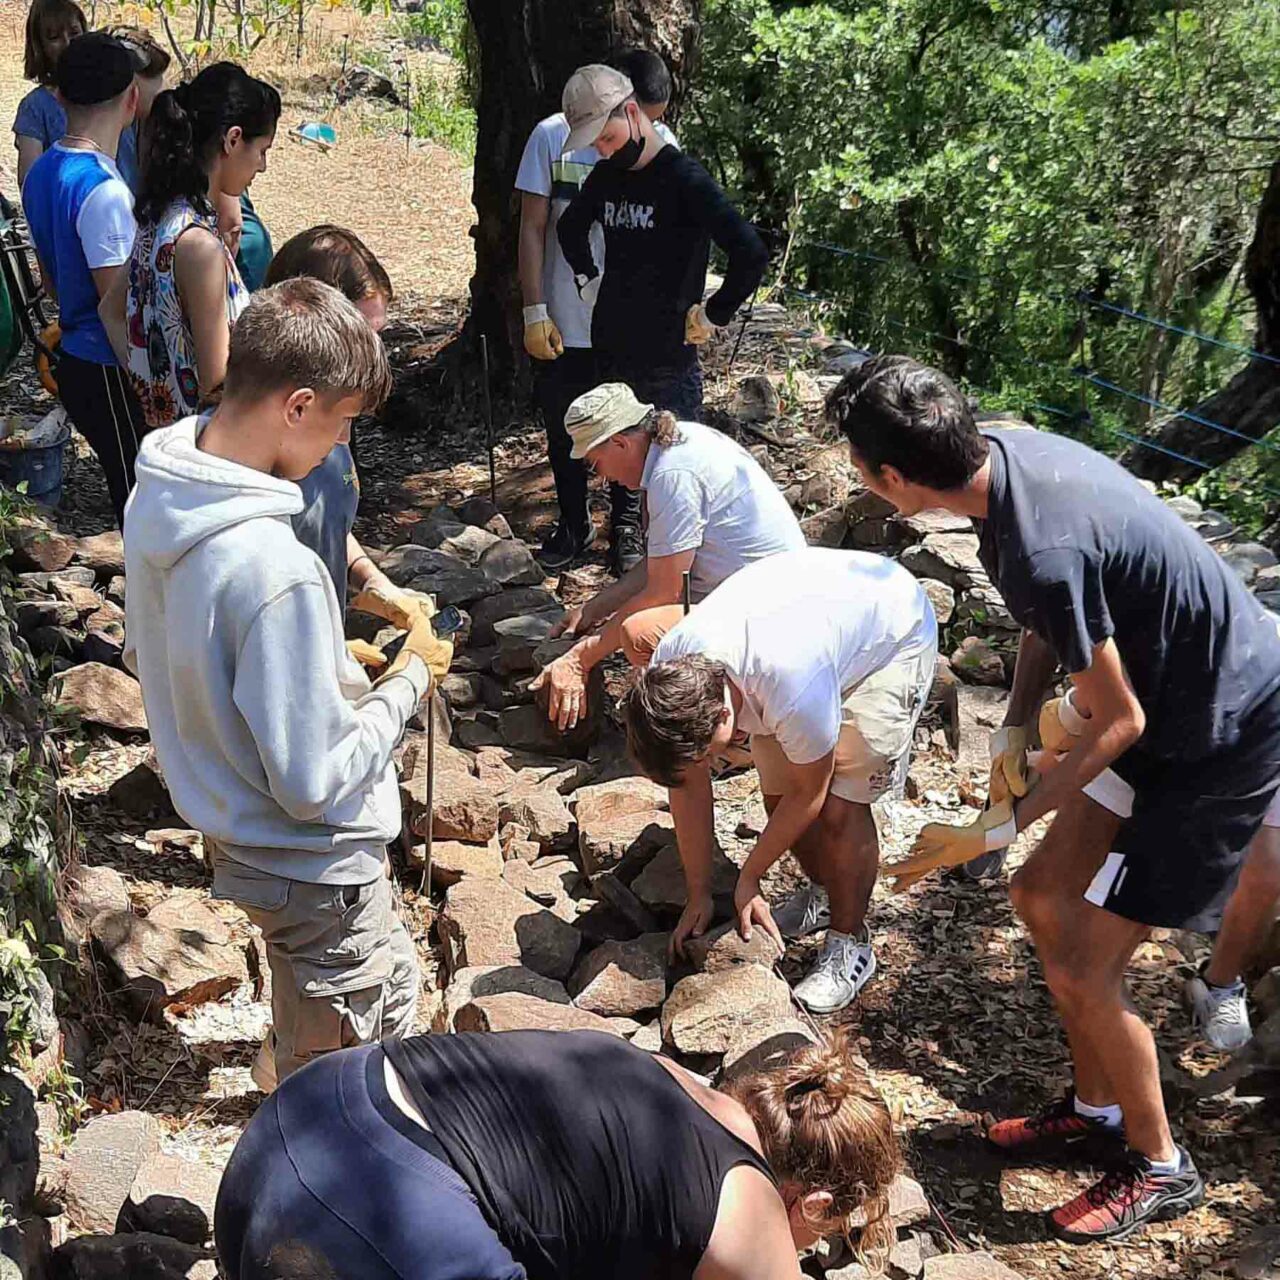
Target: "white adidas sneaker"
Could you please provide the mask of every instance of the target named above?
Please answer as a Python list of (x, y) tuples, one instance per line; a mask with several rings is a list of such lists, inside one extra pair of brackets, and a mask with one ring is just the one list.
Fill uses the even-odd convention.
[(795, 996), (811, 1013), (830, 1014), (842, 1009), (852, 1002), (875, 973), (876, 961), (869, 939), (869, 932), (864, 928), (859, 935), (848, 935), (829, 930), (821, 953), (812, 970), (795, 988)]

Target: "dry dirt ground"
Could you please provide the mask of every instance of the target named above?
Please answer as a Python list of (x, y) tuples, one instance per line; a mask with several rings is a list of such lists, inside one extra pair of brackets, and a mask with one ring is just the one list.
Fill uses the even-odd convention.
[[(1206, 1203), (1193, 1214), (1119, 1247), (1068, 1248), (1047, 1240), (1039, 1213), (1062, 1199), (1080, 1179), (1039, 1170), (1003, 1171), (980, 1141), (982, 1116), (1036, 1105), (1065, 1083), (1065, 1049), (1034, 957), (1002, 886), (955, 886), (932, 882), (899, 899), (877, 890), (871, 922), (881, 970), (863, 999), (845, 1014), (900, 1121), (912, 1167), (935, 1206), (934, 1235), (958, 1249), (987, 1248), (1023, 1275), (1190, 1277), (1223, 1275), (1251, 1229), (1274, 1218), (1280, 1156), (1275, 1104), (1233, 1096), (1198, 1102), (1186, 1086), (1220, 1062), (1194, 1044), (1178, 998), (1182, 979), (1205, 948), (1204, 939), (1165, 936), (1143, 948), (1133, 975), (1134, 999), (1155, 1028), (1166, 1061), (1171, 1114), (1210, 1184)], [(447, 151), (370, 133), (357, 108), (336, 117), (344, 143), (327, 157), (281, 137), (253, 195), (277, 240), (319, 220), (344, 223), (358, 230), (386, 263), (401, 294), (391, 340), (401, 365), (455, 324), (461, 315), (470, 265), (468, 165)], [(256, 1103), (245, 1073), (266, 1011), (247, 994), (160, 1027), (128, 1019), (110, 993), (90, 981), (79, 1012), (90, 1034), (84, 1092), (95, 1109), (142, 1107), (160, 1116), (172, 1147), (221, 1166)], [(207, 878), (199, 857), (112, 808), (104, 792), (145, 753), (144, 745), (70, 731), (64, 738), (65, 788), (80, 834), (83, 861), (119, 868), (141, 908), (174, 890), (204, 896)], [(487, 477), (475, 415), (457, 421), (441, 413), (439, 425), (412, 435), (375, 423), (360, 434), (364, 535), (382, 544), (433, 503), (484, 487)], [(539, 432), (519, 419), (503, 429), (498, 461), (502, 503), (519, 533), (530, 538), (549, 517), (545, 476), (523, 470), (540, 460)], [(964, 812), (947, 752), (934, 748), (912, 768), (917, 800), (892, 804), (879, 816), (885, 854), (897, 858), (927, 816)], [(318, 40), (301, 67), (282, 66), (287, 124), (323, 113), (338, 53)], [(111, 521), (96, 464), (82, 453), (71, 474), (63, 524), (78, 534), (104, 529)], [(723, 784), (717, 826), (729, 854), (741, 860), (763, 817), (751, 779)], [(25, 87), (19, 78), (20, 10), (0, 6), (0, 114), (9, 116)], [(430, 972), (436, 969), (428, 933), (433, 908), (409, 883), (404, 900)], [(24, 359), (0, 387), (5, 408), (37, 402)], [(775, 347), (749, 339), (738, 368), (788, 364)], [(727, 343), (715, 355), (710, 401), (725, 402)], [(803, 967), (809, 948), (791, 952), (784, 967), (793, 979)], [(781, 891), (795, 873), (783, 867), (773, 887)]]

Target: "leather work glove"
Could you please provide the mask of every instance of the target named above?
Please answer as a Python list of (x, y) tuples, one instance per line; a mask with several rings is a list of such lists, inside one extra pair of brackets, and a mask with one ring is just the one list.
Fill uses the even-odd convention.
[(545, 303), (523, 307), (524, 329), (524, 348), (532, 358), (544, 361), (554, 360), (562, 354), (564, 349), (562, 337), (557, 327), (550, 317)]
[(718, 327), (708, 318), (704, 305), (696, 302), (687, 312), (685, 327), (685, 339), (687, 343), (695, 345), (705, 344), (715, 333)]
[(991, 768), (989, 783), (989, 803), (993, 804), (1010, 797), (1023, 798), (1033, 785), (1028, 777), (1028, 763), (1027, 759), (1028, 735), (1025, 727), (1009, 726), (997, 730), (989, 736)]
[(387, 658), (381, 649), (366, 641), (358, 639), (346, 641), (347, 651), (352, 658), (364, 668), (375, 671), (379, 671), (387, 665)]
[(935, 869), (960, 865), (990, 852), (1008, 847), (1018, 834), (1010, 800), (1005, 799), (983, 811), (968, 826), (955, 826), (931, 822), (921, 830), (908, 857), (885, 868), (885, 874), (894, 880), (893, 893), (900, 893)]
[(1043, 750), (1036, 754), (1058, 757), (1070, 751), (1089, 721), (1075, 707), (1072, 690), (1062, 697), (1050, 699), (1042, 707), (1039, 719), (1039, 731)]
[(381, 587), (368, 587), (353, 597), (350, 603), (353, 608), (380, 618), (403, 630), (410, 630), (420, 618), (428, 619), (435, 614), (435, 606), (430, 597), (422, 593), (398, 591), (389, 591)]
[(412, 657), (420, 657), (431, 673), (434, 688), (449, 671), (453, 655), (453, 646), (451, 642), (436, 636), (429, 617), (419, 615), (410, 628), (398, 655), (377, 682), (379, 683), (403, 671), (408, 665)]

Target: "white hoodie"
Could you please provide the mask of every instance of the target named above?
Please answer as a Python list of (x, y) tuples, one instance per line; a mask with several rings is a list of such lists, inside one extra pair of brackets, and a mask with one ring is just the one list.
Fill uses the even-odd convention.
[(399, 797), (391, 755), (430, 680), (424, 664), (415, 658), (403, 675), (374, 688), (345, 649), (341, 612), (323, 562), (295, 539), (289, 519), (303, 508), (298, 485), (197, 450), (199, 419), (192, 417), (145, 437), (136, 462), (137, 485), (126, 508), (126, 665), (139, 676), (153, 743), (175, 806), (188, 823), (216, 841), (231, 858), (272, 874), (312, 883), (362, 884), (382, 874), (386, 845), (401, 829)]

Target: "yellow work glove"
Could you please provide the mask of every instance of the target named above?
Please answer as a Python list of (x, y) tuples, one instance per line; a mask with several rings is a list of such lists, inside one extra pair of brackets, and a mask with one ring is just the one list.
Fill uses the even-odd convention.
[(432, 675), (433, 688), (448, 672), (453, 658), (453, 644), (436, 636), (429, 617), (419, 616), (407, 633), (401, 648), (395, 659), (380, 678), (378, 683), (404, 671), (413, 657), (420, 657)]
[(562, 337), (557, 327), (550, 317), (545, 303), (523, 307), (524, 327), (524, 348), (532, 358), (544, 361), (554, 360), (562, 354), (564, 349)]
[(346, 646), (351, 657), (363, 667), (375, 671), (380, 670), (387, 665), (387, 658), (381, 649), (366, 641), (357, 639), (347, 641)]
[(704, 305), (699, 302), (690, 307), (686, 315), (685, 334), (685, 339), (687, 343), (695, 345), (705, 344), (716, 332), (717, 326), (708, 318)]
[(1008, 797), (1023, 798), (1032, 787), (1028, 775), (1028, 763), (1027, 759), (1028, 737), (1026, 729), (1018, 726), (1008, 726), (995, 731), (989, 737), (989, 752), (991, 763), (991, 770), (989, 782), (989, 802), (997, 802)]
[(1061, 754), (1070, 751), (1087, 724), (1087, 718), (1076, 709), (1073, 698), (1073, 691), (1069, 691), (1065, 696), (1048, 700), (1041, 709), (1039, 720), (1039, 729), (1043, 750), (1057, 754)]
[(378, 586), (365, 588), (350, 600), (351, 607), (380, 618), (403, 630), (410, 630), (420, 618), (429, 618), (435, 614), (435, 606), (430, 596), (423, 593), (401, 591)]
[(1005, 799), (985, 810), (968, 826), (955, 826), (931, 822), (921, 830), (908, 857), (885, 868), (885, 874), (895, 881), (893, 892), (901, 892), (933, 870), (961, 865), (987, 853), (1007, 847), (1018, 834), (1010, 801)]

